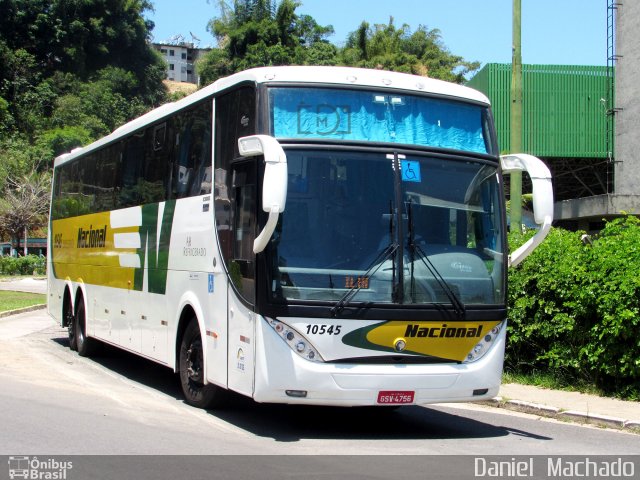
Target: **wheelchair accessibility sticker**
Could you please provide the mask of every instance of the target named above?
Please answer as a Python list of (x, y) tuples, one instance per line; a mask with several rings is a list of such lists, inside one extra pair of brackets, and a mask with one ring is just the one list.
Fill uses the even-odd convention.
[(407, 182), (421, 182), (421, 176), (420, 163), (416, 161), (401, 160), (401, 175), (402, 181)]

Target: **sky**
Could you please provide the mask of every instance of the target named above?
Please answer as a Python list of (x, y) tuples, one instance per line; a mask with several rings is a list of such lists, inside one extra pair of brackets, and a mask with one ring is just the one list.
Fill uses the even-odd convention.
[[(460, 56), (469, 61), (479, 61), (483, 65), (487, 63), (510, 63), (512, 52), (512, 0), (301, 0), (302, 4), (295, 13), (311, 15), (319, 25), (332, 25), (336, 33), (328, 39), (338, 46), (344, 43), (349, 33), (355, 30), (364, 19), (371, 24), (388, 23), (390, 16), (398, 27), (406, 23), (413, 31), (420, 25), (440, 30), (442, 41), (452, 54)], [(522, 63), (539, 64), (606, 65), (607, 13), (606, 0), (522, 0)], [(194, 34), (200, 47), (215, 46), (215, 40), (206, 28), (208, 21), (219, 15), (219, 0), (151, 0), (156, 10), (145, 15), (155, 23), (153, 38), (156, 42), (165, 41), (175, 35), (182, 35), (186, 41), (191, 41)]]

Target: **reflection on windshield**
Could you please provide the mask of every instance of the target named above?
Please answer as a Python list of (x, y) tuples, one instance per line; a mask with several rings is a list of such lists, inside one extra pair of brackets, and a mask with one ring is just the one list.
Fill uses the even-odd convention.
[(486, 119), (487, 107), (448, 99), (414, 95), (398, 92), (394, 93), (362, 90), (298, 87), (275, 87), (269, 89), (271, 113), (272, 134), (277, 138), (299, 138), (328, 140), (377, 142), (426, 146), (461, 150), (480, 153), (494, 153)]
[[(503, 252), (498, 182), (495, 168), (477, 162), (447, 160), (417, 156), (402, 159), (400, 163), (402, 214), (396, 215), (393, 162), (381, 153), (360, 153), (319, 150), (289, 150), (287, 154), (289, 167), (288, 204), (266, 253), (271, 267), (271, 293), (274, 300), (344, 302), (345, 296), (353, 303), (387, 304), (396, 301), (406, 304), (452, 304), (452, 295), (464, 305), (504, 303)], [(403, 280), (404, 298), (394, 297), (394, 288)], [(395, 248), (397, 230), (402, 232), (402, 248)], [(402, 218), (402, 228), (396, 229), (395, 218)], [(441, 280), (451, 289), (448, 293)]]

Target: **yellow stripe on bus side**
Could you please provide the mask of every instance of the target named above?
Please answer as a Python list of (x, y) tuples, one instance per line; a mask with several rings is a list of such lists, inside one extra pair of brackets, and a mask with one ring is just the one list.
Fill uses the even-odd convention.
[(141, 268), (138, 252), (140, 240), (138, 215), (133, 215), (128, 226), (119, 219), (117, 228), (112, 228), (110, 211), (82, 216), (52, 221), (52, 258), (56, 278), (83, 279), (85, 283), (126, 289), (131, 288), (136, 268)]

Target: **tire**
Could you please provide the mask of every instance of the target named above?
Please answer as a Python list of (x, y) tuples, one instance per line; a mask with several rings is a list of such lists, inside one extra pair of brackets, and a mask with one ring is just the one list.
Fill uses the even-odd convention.
[(75, 318), (73, 312), (71, 308), (71, 302), (67, 302), (63, 315), (64, 315), (64, 322), (66, 325), (68, 330), (69, 348), (74, 351), (77, 350), (77, 338), (75, 332)]
[(204, 384), (204, 364), (202, 340), (197, 320), (194, 317), (189, 323), (182, 337), (179, 355), (179, 374), (181, 386), (186, 402), (190, 405), (203, 409), (220, 407), (224, 406), (228, 397), (228, 391), (213, 384)]
[(86, 322), (85, 307), (83, 299), (80, 299), (76, 308), (76, 312), (74, 320), (74, 329), (75, 333), (77, 350), (79, 355), (85, 357), (91, 356), (95, 352), (96, 346), (96, 341), (86, 336)]

